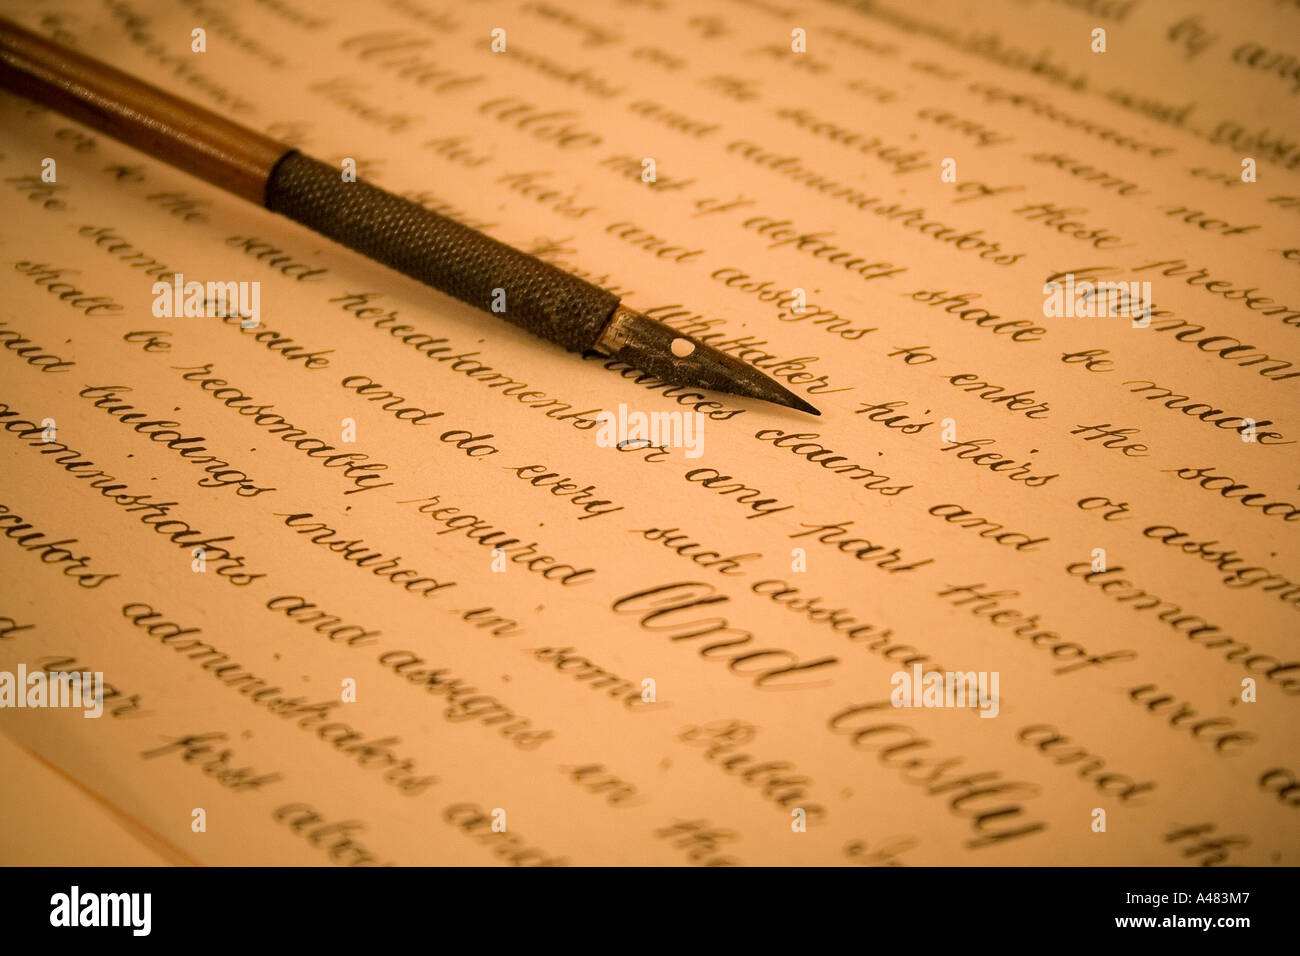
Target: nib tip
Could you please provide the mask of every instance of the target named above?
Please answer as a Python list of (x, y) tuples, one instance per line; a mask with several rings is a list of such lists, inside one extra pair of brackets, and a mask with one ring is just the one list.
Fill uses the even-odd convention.
[(815, 407), (798, 396), (791, 395), (789, 400), (785, 404), (789, 407), (802, 411), (815, 416), (820, 416), (820, 411)]

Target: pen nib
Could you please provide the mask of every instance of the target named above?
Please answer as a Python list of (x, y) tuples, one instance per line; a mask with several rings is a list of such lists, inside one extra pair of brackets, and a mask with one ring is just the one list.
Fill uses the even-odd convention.
[(614, 312), (595, 345), (597, 350), (674, 385), (691, 386), (758, 399), (820, 416), (816, 408), (751, 365), (620, 304)]

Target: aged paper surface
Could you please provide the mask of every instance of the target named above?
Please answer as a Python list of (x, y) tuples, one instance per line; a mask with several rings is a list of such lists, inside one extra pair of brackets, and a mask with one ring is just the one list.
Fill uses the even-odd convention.
[[(0, 670), (102, 672), (104, 715), (35, 707), (0, 709), (2, 749), (6, 791), (60, 774), (151, 845), (118, 861), (330, 865), (604, 865), (1299, 864), (1299, 478), (1300, 181), (1294, 124), (1297, 80), (1284, 58), (1300, 16), (1290, 5), (1101, 3), (914, 4), (734, 2), (308, 3), (109, 2), (24, 5), (7, 16), (614, 290), (630, 305), (756, 364), (822, 409), (822, 417), (659, 384), (598, 356), (571, 355), (26, 101), (1, 95), (0, 349)], [(246, 317), (184, 310), (184, 282), (246, 284)], [(67, 796), (7, 802), (33, 828), (76, 804)], [(4, 862), (32, 862), (30, 844), (13, 842)], [(656, 413), (655, 435), (616, 433)], [(60, 818), (57, 840), (89, 838)], [(60, 844), (48, 862), (79, 860)]]

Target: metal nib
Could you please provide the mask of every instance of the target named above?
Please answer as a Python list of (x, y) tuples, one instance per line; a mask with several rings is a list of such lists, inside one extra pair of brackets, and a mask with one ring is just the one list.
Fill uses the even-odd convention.
[(595, 345), (595, 349), (674, 385), (691, 386), (758, 399), (820, 416), (819, 410), (749, 364), (620, 304), (615, 310)]

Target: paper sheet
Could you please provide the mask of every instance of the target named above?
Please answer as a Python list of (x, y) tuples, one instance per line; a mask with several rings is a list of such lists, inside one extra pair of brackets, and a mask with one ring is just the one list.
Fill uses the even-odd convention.
[[(6, 10), (26, 25), (619, 292), (626, 303), (753, 362), (821, 408), (822, 417), (646, 381), (598, 356), (573, 356), (26, 101), (0, 95), (1, 465), (0, 670), (102, 672), (105, 712), (6, 706), (0, 729), (155, 839), (168, 861), (223, 865), (618, 865), (1299, 864), (1297, 458), (1300, 429), (1300, 208), (1294, 78), (1284, 68), (1300, 14), (1286, 5), (1033, 4), (696, 2), (336, 3), (109, 0)], [(187, 283), (244, 283), (243, 317), (184, 313)], [(2, 786), (13, 796), (33, 785), (31, 764), (6, 745)], [(49, 828), (49, 862), (100, 861), (76, 853), (77, 830)], [(38, 828), (59, 811), (53, 800), (9, 822)]]

